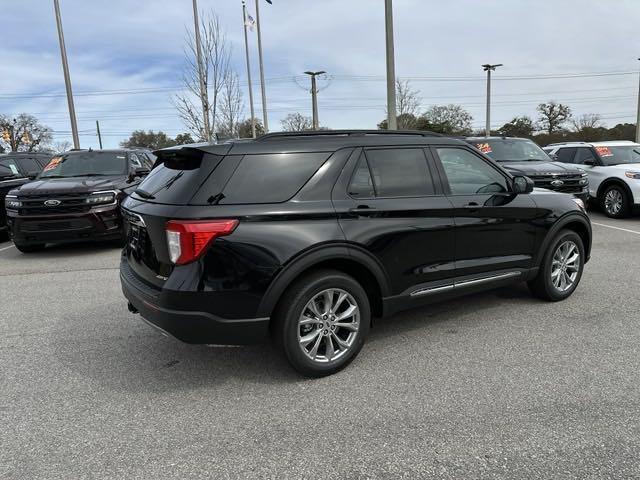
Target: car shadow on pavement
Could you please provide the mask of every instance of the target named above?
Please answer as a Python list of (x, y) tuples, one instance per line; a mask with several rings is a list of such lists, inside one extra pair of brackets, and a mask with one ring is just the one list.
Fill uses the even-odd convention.
[(31, 257), (36, 258), (51, 257), (49, 258), (60, 257), (67, 257), (71, 256), (78, 257), (116, 250), (123, 249), (116, 242), (104, 241), (83, 242), (62, 244), (49, 244), (42, 250), (22, 255), (29, 259)]

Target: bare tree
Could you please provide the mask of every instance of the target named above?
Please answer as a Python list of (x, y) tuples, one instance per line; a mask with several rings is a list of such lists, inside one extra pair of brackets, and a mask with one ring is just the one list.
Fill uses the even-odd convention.
[(0, 115), (0, 143), (4, 149), (14, 152), (23, 151), (37, 151), (46, 149), (52, 139), (52, 132), (50, 128), (39, 123), (35, 116), (23, 113), (13, 118)]
[(398, 125), (398, 129), (402, 130), (407, 129), (412, 129), (416, 128), (416, 120), (419, 115), (419, 109), (421, 101), (418, 90), (412, 90), (409, 80), (404, 80), (398, 79), (396, 82), (396, 101)]
[(207, 16), (202, 15), (200, 20), (201, 38), (201, 45), (204, 81), (206, 86), (205, 103), (209, 118), (210, 132), (206, 132), (203, 119), (202, 104), (196, 45), (193, 32), (187, 29), (185, 53), (185, 57), (187, 65), (182, 81), (186, 93), (175, 95), (173, 102), (186, 128), (198, 139), (202, 141), (215, 133), (218, 116), (219, 98), (229, 73), (231, 52), (226, 34), (217, 15), (212, 13)]
[(284, 131), (291, 132), (296, 132), (312, 130), (313, 128), (313, 122), (311, 117), (305, 116), (297, 112), (288, 115), (280, 122), (282, 127)]
[(219, 117), (219, 134), (224, 137), (235, 138), (239, 137), (239, 125), (244, 112), (244, 104), (241, 91), (239, 85), (239, 76), (234, 72), (228, 69), (220, 96)]
[(65, 141), (61, 141), (55, 142), (52, 146), (52, 150), (56, 153), (63, 153), (71, 149), (72, 147), (72, 143), (67, 140), (63, 140)]
[(588, 113), (590, 114), (584, 114), (576, 118), (572, 118), (570, 122), (575, 132), (579, 132), (583, 131), (587, 129), (594, 129), (603, 126), (602, 120), (599, 114)]

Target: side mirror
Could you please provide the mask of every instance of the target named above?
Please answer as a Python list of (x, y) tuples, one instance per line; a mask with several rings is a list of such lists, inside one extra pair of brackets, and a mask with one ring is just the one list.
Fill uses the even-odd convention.
[(553, 153), (548, 153), (548, 156), (554, 161), (558, 161), (558, 158), (557, 154)]
[(29, 171), (26, 176), (30, 179), (34, 179), (38, 176), (40, 172), (38, 171)]
[(587, 159), (589, 160), (584, 160), (583, 164), (585, 165), (594, 166), (595, 166), (595, 161), (591, 159)]
[(148, 168), (144, 167), (138, 167), (133, 170), (132, 175), (134, 177), (143, 177), (149, 174), (150, 170)]
[(523, 176), (515, 176), (513, 179), (513, 189), (515, 194), (527, 194), (532, 192), (534, 188), (534, 182), (529, 177)]

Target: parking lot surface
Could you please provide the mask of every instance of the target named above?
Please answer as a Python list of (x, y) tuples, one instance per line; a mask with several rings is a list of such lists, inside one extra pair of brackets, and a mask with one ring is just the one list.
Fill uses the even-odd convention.
[(3, 299), (0, 314), (0, 478), (151, 478), (488, 478), (628, 478), (640, 475), (640, 219), (614, 220), (592, 213), (594, 241), (592, 259), (574, 296), (557, 305), (532, 299), (524, 285), (503, 289), (400, 314), (377, 324), (359, 357), (346, 370), (325, 379), (301, 379), (269, 345), (231, 348), (186, 345), (161, 335), (127, 311), (118, 280), (119, 250), (109, 245), (56, 246), (38, 254), (23, 255), (8, 243), (0, 243), (0, 290)]

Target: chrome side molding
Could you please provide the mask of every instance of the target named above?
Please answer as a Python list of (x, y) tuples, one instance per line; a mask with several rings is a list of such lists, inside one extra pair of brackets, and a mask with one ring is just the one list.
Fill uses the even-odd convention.
[(445, 285), (423, 288), (415, 291), (410, 294), (411, 297), (414, 297), (444, 292), (460, 288), (503, 280), (509, 278), (520, 276), (523, 274), (519, 271), (512, 271), (494, 275), (468, 280)]

